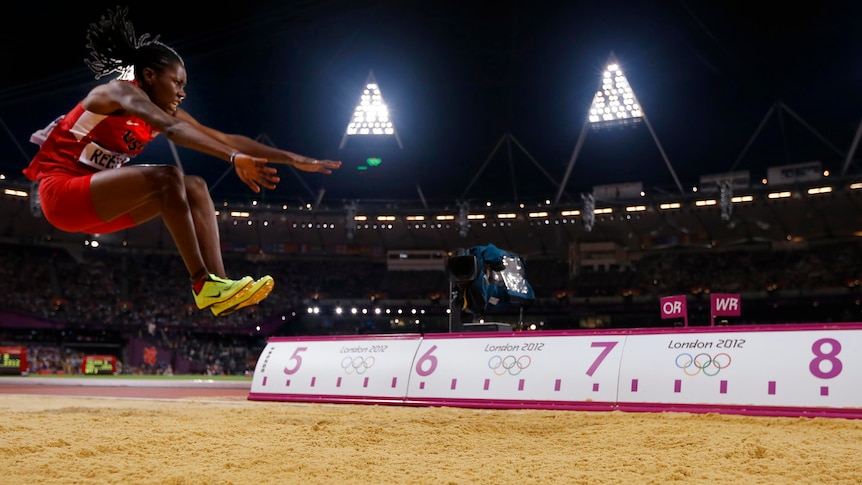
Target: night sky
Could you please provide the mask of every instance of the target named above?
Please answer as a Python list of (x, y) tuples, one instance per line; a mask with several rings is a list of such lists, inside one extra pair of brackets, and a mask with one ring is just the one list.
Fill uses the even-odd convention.
[[(314, 2), (234, 2), (226, 8), (191, 2), (129, 2), (129, 16), (139, 33), (158, 35), (184, 57), (190, 78), (184, 108), (203, 123), (222, 130), (264, 138), (279, 147), (318, 158), (342, 159), (344, 166), (333, 175), (305, 174), (281, 166), (282, 185), (262, 196), (274, 200), (416, 199), (421, 195), (429, 200), (553, 198), (572, 157), (603, 68), (612, 55), (619, 61), (655, 133), (655, 139), (645, 125), (588, 132), (565, 187), (566, 197), (574, 199), (598, 184), (641, 182), (648, 191), (679, 192), (659, 146), (686, 190), (703, 175), (746, 169), (758, 181), (769, 167), (818, 160), (836, 176), (841, 172), (862, 116), (862, 2), (809, 2), (805, 9), (786, 3), (754, 8), (752, 2), (671, 1), (521, 2), (379, 1), (330, 1)], [(15, 181), (37, 147), (28, 142), (29, 134), (72, 107), (97, 81), (85, 65), (85, 29), (117, 2), (19, 3), (4, 16), (2, 73), (0, 77), (0, 170)], [(343, 133), (370, 72), (378, 81), (403, 147), (390, 137), (378, 140), (352, 138), (340, 149)], [(220, 160), (179, 147), (178, 155), (185, 171), (205, 176), (216, 196), (244, 200), (254, 196)], [(135, 162), (174, 163), (166, 138), (160, 137)], [(356, 170), (369, 157), (382, 157), (381, 166), (363, 172)], [(860, 163), (852, 159), (847, 173), (859, 173)]]

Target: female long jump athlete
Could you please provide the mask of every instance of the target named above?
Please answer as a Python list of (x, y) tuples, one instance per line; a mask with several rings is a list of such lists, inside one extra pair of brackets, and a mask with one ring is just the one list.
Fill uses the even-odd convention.
[(70, 111), (49, 128), (38, 152), (23, 173), (31, 180), (39, 182), (39, 195), (44, 216), (54, 226), (62, 231), (102, 234), (118, 231), (161, 216), (189, 272), (194, 300), (198, 308), (211, 310), (218, 317), (262, 301), (275, 285), (270, 275), (256, 280), (249, 276), (234, 280), (227, 278), (221, 253), (215, 208), (205, 181), (197, 176), (187, 175), (173, 165), (126, 165), (138, 153), (161, 132), (174, 143), (217, 157), (233, 165), (238, 177), (257, 194), (262, 188), (273, 189), (280, 180), (275, 169), (267, 163), (288, 164), (304, 171), (328, 174), (342, 165), (340, 161), (318, 160), (265, 145), (245, 136), (225, 133), (201, 124), (179, 106), (185, 97), (187, 75), (183, 61), (174, 50), (148, 34), (136, 37), (133, 25), (126, 19), (127, 9), (118, 8), (91, 25), (87, 32), (89, 58), (84, 61), (97, 78), (133, 69), (134, 78), (130, 80), (115, 79), (94, 88)]

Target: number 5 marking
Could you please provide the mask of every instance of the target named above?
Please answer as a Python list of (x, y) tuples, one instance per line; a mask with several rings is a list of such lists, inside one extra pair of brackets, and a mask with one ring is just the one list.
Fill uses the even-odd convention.
[(598, 367), (617, 344), (617, 342), (592, 342), (590, 347), (605, 347), (589, 368), (585, 374), (589, 376), (592, 376)]
[(292, 355), (289, 360), (295, 361), (295, 365), (291, 368), (286, 365), (283, 371), (285, 375), (292, 375), (298, 371), (302, 363), (302, 357), (298, 355), (299, 353), (307, 350), (307, 347), (297, 347)]

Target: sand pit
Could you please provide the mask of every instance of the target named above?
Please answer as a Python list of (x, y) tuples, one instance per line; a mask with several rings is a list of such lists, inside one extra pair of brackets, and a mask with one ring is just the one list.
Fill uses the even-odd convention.
[(759, 417), (712, 414), (595, 412), (528, 410), (493, 410), (371, 405), (305, 404), (249, 401), (235, 395), (156, 399), (72, 397), (0, 393), (0, 468), (7, 483), (71, 484), (391, 484), (464, 484), (729, 483), (796, 484), (809, 483), (862, 484), (862, 419)]

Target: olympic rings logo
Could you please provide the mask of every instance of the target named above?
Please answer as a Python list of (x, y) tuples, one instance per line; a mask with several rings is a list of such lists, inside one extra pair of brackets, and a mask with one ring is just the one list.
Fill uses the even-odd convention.
[(731, 358), (729, 354), (725, 353), (721, 353), (711, 356), (705, 353), (701, 353), (694, 356), (688, 353), (681, 353), (676, 358), (675, 362), (677, 367), (681, 368), (686, 375), (693, 376), (697, 375), (701, 373), (708, 376), (715, 376), (723, 369), (727, 368), (731, 363)]
[(496, 375), (501, 376), (507, 373), (513, 376), (520, 374), (521, 371), (529, 367), (531, 363), (531, 357), (528, 355), (523, 355), (517, 358), (511, 355), (503, 357), (497, 355), (491, 357), (489, 360), (488, 365)]
[(374, 365), (376, 359), (372, 356), (365, 357), (359, 356), (355, 357), (347, 356), (341, 361), (341, 366), (348, 375), (355, 373), (359, 375), (363, 374)]

